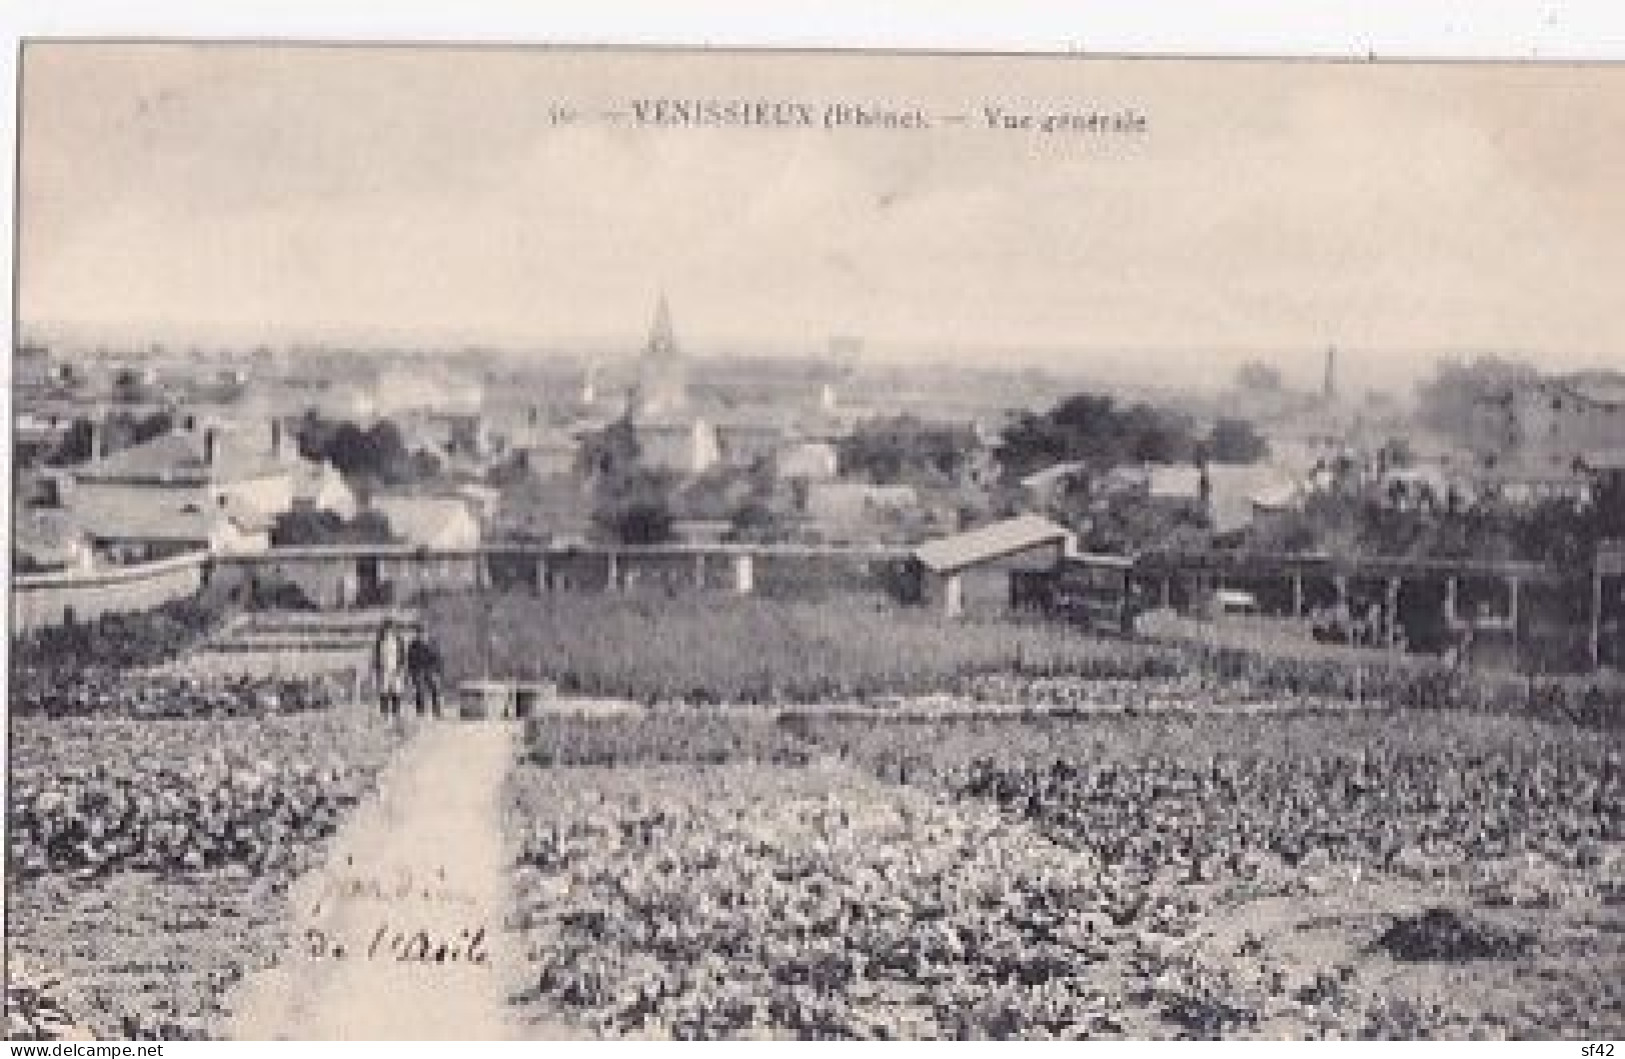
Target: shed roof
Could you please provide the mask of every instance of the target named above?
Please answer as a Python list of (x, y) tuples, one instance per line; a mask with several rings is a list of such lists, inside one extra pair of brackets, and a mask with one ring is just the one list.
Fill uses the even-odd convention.
[(930, 570), (941, 573), (951, 573), (979, 563), (986, 562), (1046, 545), (1072, 542), (1073, 534), (1067, 528), (1042, 516), (1026, 514), (927, 542), (916, 549), (915, 557)]

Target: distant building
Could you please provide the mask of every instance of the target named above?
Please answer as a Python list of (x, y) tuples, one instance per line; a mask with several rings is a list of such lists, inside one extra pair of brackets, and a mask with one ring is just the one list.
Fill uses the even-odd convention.
[(98, 546), (127, 556), (164, 553), (187, 547), (204, 547), (223, 552), (257, 551), (269, 547), (270, 529), (280, 515), (296, 510), (330, 511), (348, 519), (355, 513), (355, 499), (343, 478), (331, 465), (314, 463), (298, 456), (288, 429), (273, 415), (266, 424), (242, 423), (234, 428), (193, 418), (171, 432), (67, 470), (58, 500), (80, 523)]
[[(1596, 489), (1605, 489), (1625, 496), (1625, 447), (1615, 449), (1597, 450), (1586, 454), (1579, 460), (1579, 470), (1592, 477)], [(1620, 532), (1625, 532), (1625, 527), (1619, 527)]]
[(329, 463), (316, 463), (312, 461), (300, 461), (292, 470), (293, 493), (292, 510), (332, 512), (347, 521), (355, 516), (357, 503), (353, 492), (341, 473)]
[(829, 481), (838, 477), (840, 471), (838, 450), (835, 445), (821, 441), (800, 441), (791, 443), (776, 455), (776, 466), (778, 477), (788, 481)]
[(774, 459), (785, 441), (785, 431), (781, 425), (758, 418), (755, 422), (736, 417), (734, 421), (717, 424), (715, 429), (719, 462), (731, 467), (746, 468)]
[(394, 536), (411, 545), (432, 550), (454, 550), (475, 548), (482, 538), (480, 524), (469, 502), (464, 498), (433, 495), (405, 494), (380, 494), (371, 499), (369, 506), (387, 520)]
[(198, 495), (208, 509), (223, 506), (227, 499), (240, 506), (247, 505), (270, 517), (293, 509), (292, 461), (282, 447), (280, 427), (273, 427), (270, 447), (261, 447), (215, 425), (197, 425), (190, 429), (182, 428), (75, 468), (69, 505), (76, 508), (91, 505), (102, 511), (176, 508), (177, 496), (183, 507)]
[(521, 467), (533, 474), (541, 476), (570, 474), (578, 467), (581, 451), (581, 442), (573, 433), (562, 430), (538, 428), (517, 435), (510, 446), (510, 451)]
[(51, 355), (44, 345), (25, 343), (16, 348), (12, 362), (11, 385), (20, 396), (41, 392), (54, 382), (54, 371)]
[(1530, 508), (1551, 500), (1584, 505), (1592, 499), (1592, 481), (1578, 461), (1572, 461), (1565, 468), (1544, 461), (1504, 460), (1471, 476), (1472, 491), (1478, 500), (1492, 502), (1504, 507)]
[(1089, 466), (1087, 461), (1076, 460), (1056, 463), (1022, 477), (1020, 484), (1028, 503), (1041, 508), (1053, 504), (1079, 486), (1089, 482)]
[(721, 449), (716, 429), (705, 419), (698, 417), (681, 417), (662, 420), (639, 418), (633, 424), (638, 450), (639, 463), (649, 468), (685, 474), (699, 474), (718, 464), (721, 459)]
[(71, 420), (52, 411), (42, 414), (24, 410), (18, 412), (15, 418), (13, 431), (14, 457), (18, 464), (26, 466), (39, 462), (54, 453), (66, 438), (71, 427)]
[(1268, 464), (1242, 465), (1211, 464), (1205, 468), (1187, 465), (1153, 465), (1147, 468), (1147, 496), (1152, 503), (1170, 510), (1185, 510), (1200, 514), (1206, 518), (1213, 534), (1220, 539), (1233, 537), (1245, 530), (1261, 516), (1276, 516), (1300, 506), (1300, 486), (1287, 472)]
[(565, 545), (586, 543), (592, 531), (593, 496), (585, 483), (576, 476), (568, 474), (539, 474), (504, 490), (502, 503), (491, 524), (493, 534), (500, 539), (519, 542)]
[(812, 534), (820, 540), (831, 543), (865, 543), (891, 538), (923, 509), (917, 489), (906, 485), (877, 485), (848, 481), (806, 482), (802, 490), (801, 511)]
[(17, 512), (12, 545), (14, 572), (81, 571), (91, 568), (94, 562), (92, 543), (82, 526), (67, 512), (57, 509), (21, 509)]
[(1563, 376), (1549, 376), (1511, 386), (1495, 396), (1478, 402), (1479, 443), (1496, 464), (1508, 463), (1522, 469), (1544, 468), (1545, 473), (1567, 473), (1585, 453), (1625, 448), (1625, 372), (1597, 371)]
[(658, 302), (650, 334), (638, 361), (638, 380), (630, 395), (627, 412), (637, 442), (639, 463), (646, 467), (681, 474), (699, 474), (717, 465), (723, 458), (722, 441), (714, 421), (693, 411), (689, 401), (687, 364), (675, 338), (668, 302), (662, 293)]
[(170, 490), (145, 497), (135, 505), (105, 493), (75, 494), (68, 511), (98, 552), (116, 563), (142, 562), (183, 552), (204, 550), (218, 554), (262, 553), (270, 549), (271, 517), (255, 507), (227, 496), (209, 494), (204, 488), (193, 487)]
[(429, 431), (436, 440), (436, 450), (439, 454), (459, 459), (482, 459), (490, 453), (491, 437), (485, 418), (480, 412), (451, 411), (447, 412), (430, 411), (426, 418)]
[(376, 415), (384, 417), (394, 417), (412, 411), (431, 411), (443, 417), (457, 413), (473, 414), (478, 412), (483, 402), (483, 388), (479, 382), (444, 371), (405, 371), (393, 368), (379, 370), (371, 386), (371, 402)]

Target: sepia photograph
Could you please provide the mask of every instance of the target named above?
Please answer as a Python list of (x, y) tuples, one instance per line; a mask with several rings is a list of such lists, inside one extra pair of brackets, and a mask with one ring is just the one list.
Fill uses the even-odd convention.
[(29, 39), (18, 58), (6, 781), (5, 1000), (11, 1041), (1387, 1041), (1618, 1041), (1625, 1028), (1625, 64), (265, 41)]

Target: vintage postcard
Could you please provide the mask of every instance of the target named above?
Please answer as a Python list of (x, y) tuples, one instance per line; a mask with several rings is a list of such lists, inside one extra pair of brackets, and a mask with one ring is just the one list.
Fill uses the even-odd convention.
[(1618, 1039), (1625, 1030), (1625, 256), (1625, 66), (1581, 63), (1413, 62), (415, 45), (30, 40), (21, 47), (12, 412), (5, 1004), (10, 1038), (38, 1040)]

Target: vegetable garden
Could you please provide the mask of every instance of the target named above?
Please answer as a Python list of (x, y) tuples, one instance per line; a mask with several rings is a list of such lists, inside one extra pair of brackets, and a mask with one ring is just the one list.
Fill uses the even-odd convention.
[(587, 1034), (668, 1038), (749, 1038), (1578, 1037), (1615, 1034), (1625, 1019), (1625, 766), (1618, 743), (1525, 720), (1444, 714), (1186, 718), (1144, 717), (906, 722), (797, 715), (773, 726), (735, 711), (693, 711), (682, 734), (638, 718), (545, 718), (533, 724), (531, 760), (510, 779), (517, 915), (533, 963), (513, 1002), (539, 1019), (566, 1018)]

